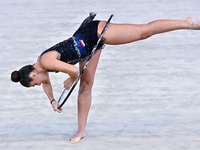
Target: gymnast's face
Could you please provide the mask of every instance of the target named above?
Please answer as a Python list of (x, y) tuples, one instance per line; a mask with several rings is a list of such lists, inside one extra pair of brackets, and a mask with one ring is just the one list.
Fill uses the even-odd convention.
[(42, 83), (46, 82), (47, 78), (44, 74), (38, 74), (34, 71), (32, 71), (29, 76), (32, 80), (30, 83), (30, 87), (34, 87), (36, 85), (40, 86)]

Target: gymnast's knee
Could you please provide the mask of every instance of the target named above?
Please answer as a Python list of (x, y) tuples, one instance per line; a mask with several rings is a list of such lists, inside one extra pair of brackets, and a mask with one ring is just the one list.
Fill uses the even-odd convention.
[(90, 94), (93, 86), (93, 82), (83, 81), (80, 83), (79, 91), (80, 95), (81, 93), (85, 93), (86, 95), (86, 93)]
[(150, 37), (154, 34), (152, 30), (151, 29), (149, 24), (146, 24), (142, 26), (143, 30), (142, 28), (143, 32), (141, 32), (140, 37), (141, 40), (146, 39)]
[(149, 31), (147, 31), (141, 34), (141, 40), (143, 40), (148, 38), (152, 36), (153, 34), (153, 32)]

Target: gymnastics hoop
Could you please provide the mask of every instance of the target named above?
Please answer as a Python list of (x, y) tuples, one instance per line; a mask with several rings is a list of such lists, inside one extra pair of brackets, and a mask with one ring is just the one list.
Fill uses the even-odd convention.
[[(66, 97), (58, 108), (59, 109), (63, 106), (68, 99), (74, 89), (81, 77), (87, 67), (90, 60), (93, 55), (97, 49), (98, 45), (100, 42), (105, 32), (105, 31), (107, 28), (109, 24), (111, 19), (112, 19), (113, 15), (113, 13), (109, 18), (103, 30), (98, 39), (98, 40), (91, 53), (89, 56), (89, 57), (82, 70), (78, 77), (71, 87)], [(66, 89), (64, 89), (58, 101), (59, 103), (60, 101), (61, 100), (63, 96), (66, 91)]]

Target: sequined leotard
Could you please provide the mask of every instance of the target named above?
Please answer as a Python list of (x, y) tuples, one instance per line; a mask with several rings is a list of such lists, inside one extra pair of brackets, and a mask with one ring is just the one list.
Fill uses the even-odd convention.
[[(74, 34), (72, 37), (59, 43), (48, 49), (44, 51), (41, 55), (41, 56), (46, 53), (50, 51), (56, 51), (60, 53), (60, 60), (62, 61), (73, 65), (79, 62), (88, 56), (89, 56), (98, 39), (97, 31), (98, 25), (100, 21), (93, 21), (93, 20), (96, 15), (97, 14), (91, 13), (90, 12), (90, 16), (85, 19), (79, 28)], [(101, 42), (98, 47), (101, 47), (103, 44), (103, 42)]]

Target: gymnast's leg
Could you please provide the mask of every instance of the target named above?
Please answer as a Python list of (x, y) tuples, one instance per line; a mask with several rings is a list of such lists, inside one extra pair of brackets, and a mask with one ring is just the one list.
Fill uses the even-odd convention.
[[(87, 121), (88, 114), (90, 109), (92, 96), (92, 88), (94, 81), (95, 74), (99, 59), (100, 58), (101, 50), (97, 50), (93, 56), (92, 57), (88, 65), (81, 78), (79, 91), (78, 98), (78, 130), (76, 134), (71, 138), (71, 142), (73, 138), (73, 141), (77, 142), (79, 141), (75, 139), (78, 137), (82, 137), (84, 134)], [(79, 66), (81, 72), (88, 58), (85, 59), (79, 63)]]
[[(134, 24), (116, 24), (110, 23), (104, 35), (105, 41), (104, 43), (107, 44), (114, 45), (130, 43), (136, 41), (145, 39), (155, 34), (157, 34), (175, 30), (182, 29), (189, 29), (200, 30), (200, 23), (196, 21), (191, 17), (189, 17), (185, 20), (158, 20), (151, 22), (147, 24), (136, 25)], [(100, 34), (104, 27), (106, 23), (105, 21), (101, 21), (99, 24), (98, 29), (98, 34)]]

